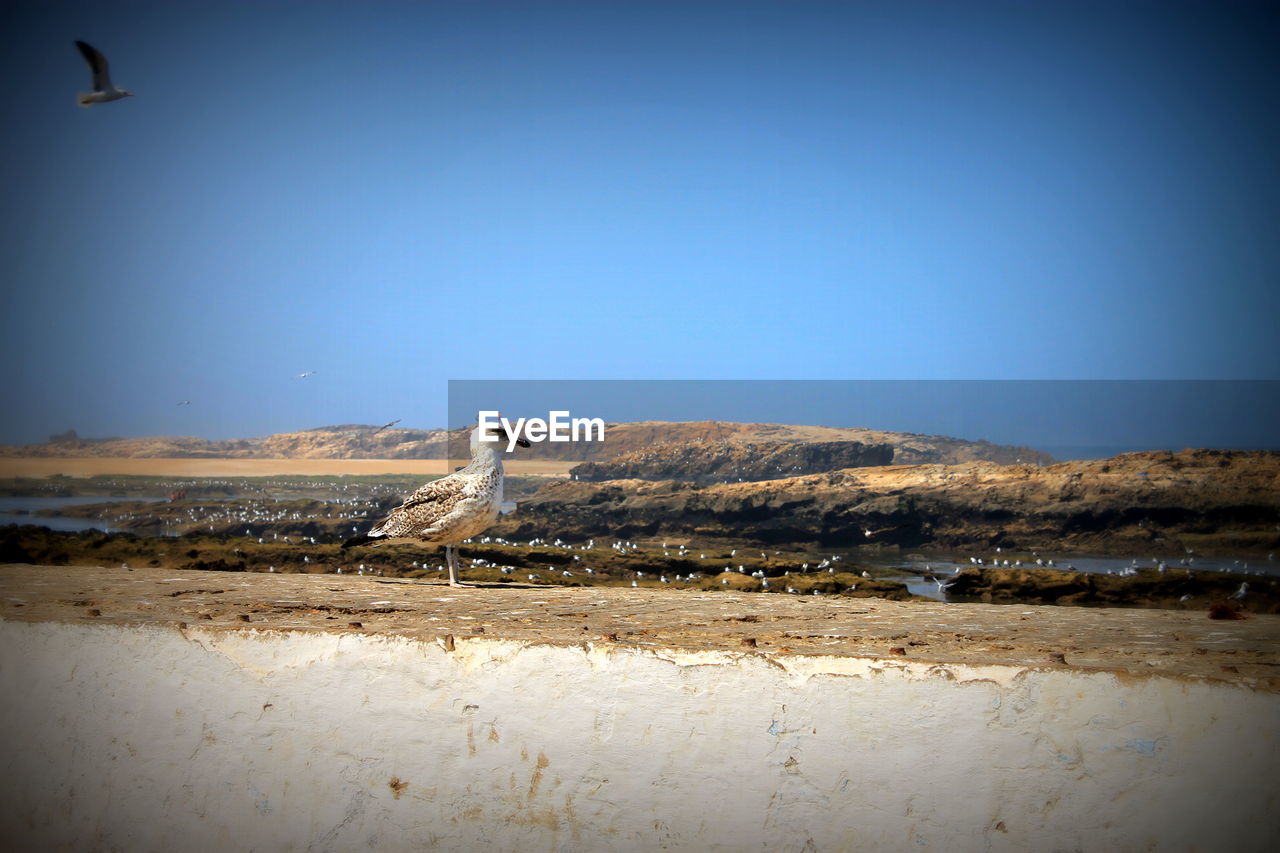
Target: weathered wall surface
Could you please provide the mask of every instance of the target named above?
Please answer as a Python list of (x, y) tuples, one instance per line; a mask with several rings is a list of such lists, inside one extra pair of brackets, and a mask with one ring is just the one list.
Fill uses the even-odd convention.
[(1274, 850), (1280, 704), (1278, 695), (1225, 684), (1058, 669), (895, 662), (870, 659), (531, 645), (477, 637), (442, 643), (366, 634), (191, 630), (162, 627), (0, 621), (0, 730), (3, 734), (3, 837), (17, 849), (184, 850), (828, 851), (833, 850)]

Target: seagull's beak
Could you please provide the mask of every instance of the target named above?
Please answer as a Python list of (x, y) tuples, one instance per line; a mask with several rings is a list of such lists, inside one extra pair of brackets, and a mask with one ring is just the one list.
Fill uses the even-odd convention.
[[(499, 429), (501, 440), (509, 444), (511, 436), (503, 427)], [(531, 446), (530, 442), (526, 439), (522, 437), (515, 438), (516, 445), (526, 448)]]

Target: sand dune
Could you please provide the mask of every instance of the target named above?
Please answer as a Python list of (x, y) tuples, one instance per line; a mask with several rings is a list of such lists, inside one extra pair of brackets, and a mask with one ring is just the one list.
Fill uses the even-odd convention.
[[(244, 477), (290, 475), (350, 475), (419, 474), (425, 477), (443, 475), (450, 468), (447, 460), (388, 459), (290, 459), (205, 458), (11, 457), (0, 459), (0, 477), (47, 477), (57, 475), (76, 477), (103, 475), (130, 475), (205, 478), (210, 477)], [(512, 460), (503, 463), (509, 476), (565, 477), (575, 462), (554, 460)]]

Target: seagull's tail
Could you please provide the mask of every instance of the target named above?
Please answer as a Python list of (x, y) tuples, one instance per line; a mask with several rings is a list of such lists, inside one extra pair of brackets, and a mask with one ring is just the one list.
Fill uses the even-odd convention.
[(95, 102), (88, 93), (79, 93), (77, 96), (77, 102), (80, 107), (91, 107)]
[(378, 541), (381, 537), (369, 535), (368, 533), (355, 536), (343, 542), (340, 547), (343, 550), (353, 547), (363, 546)]

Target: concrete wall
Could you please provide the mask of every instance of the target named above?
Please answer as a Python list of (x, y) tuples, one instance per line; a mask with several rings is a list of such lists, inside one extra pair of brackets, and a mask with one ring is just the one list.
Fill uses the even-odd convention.
[(484, 639), (458, 639), (456, 646), (358, 634), (181, 632), (176, 629), (0, 622), (0, 731), (4, 732), (2, 834), (10, 847), (144, 851), (311, 850), (713, 851), (946, 850), (1274, 850), (1280, 700), (1245, 688), (1054, 669), (937, 666), (869, 660), (530, 646)]

